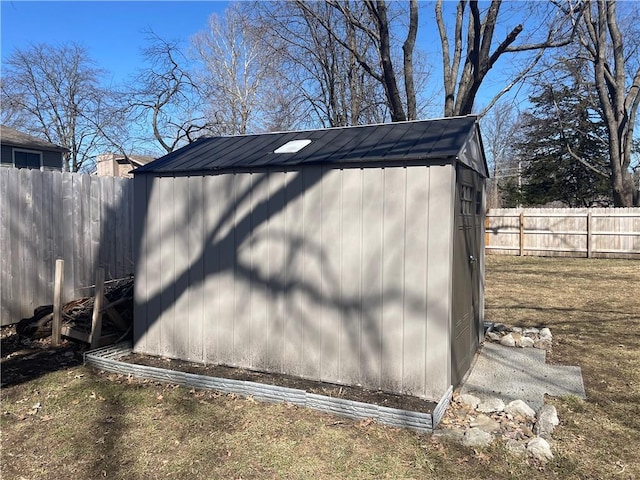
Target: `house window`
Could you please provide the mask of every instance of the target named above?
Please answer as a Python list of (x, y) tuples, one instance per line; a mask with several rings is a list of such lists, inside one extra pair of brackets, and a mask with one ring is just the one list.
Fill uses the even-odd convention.
[(42, 153), (37, 151), (23, 150), (13, 149), (13, 163), (16, 168), (41, 169), (42, 163)]

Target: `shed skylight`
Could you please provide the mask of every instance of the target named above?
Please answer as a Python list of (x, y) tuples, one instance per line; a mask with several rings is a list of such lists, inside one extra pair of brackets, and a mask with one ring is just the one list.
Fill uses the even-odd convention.
[(288, 142), (274, 150), (274, 153), (296, 153), (298, 152), (311, 143), (311, 139), (301, 139), (299, 140), (293, 140)]

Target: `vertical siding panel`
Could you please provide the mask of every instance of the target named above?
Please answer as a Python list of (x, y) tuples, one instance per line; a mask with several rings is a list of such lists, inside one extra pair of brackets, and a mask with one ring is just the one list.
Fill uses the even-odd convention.
[(302, 171), (290, 171), (285, 174), (288, 179), (285, 190), (285, 231), (284, 236), (280, 241), (285, 242), (286, 246), (285, 260), (286, 264), (284, 334), (284, 350), (283, 354), (284, 370), (293, 375), (300, 375), (303, 355), (302, 334), (302, 326), (309, 314), (303, 307), (302, 296), (300, 289), (304, 276), (303, 240), (302, 236), (305, 222), (303, 207), (303, 193), (304, 180)]
[(305, 168), (304, 173), (305, 186), (304, 211), (305, 218), (304, 231), (304, 249), (305, 275), (304, 279), (305, 293), (304, 299), (305, 309), (308, 313), (303, 333), (304, 353), (302, 375), (308, 378), (320, 379), (321, 373), (321, 345), (323, 304), (322, 289), (322, 273), (323, 263), (327, 253), (325, 248), (322, 244), (321, 231), (322, 203), (322, 183), (323, 171), (321, 166)]
[(429, 167), (428, 210), (429, 223), (428, 228), (427, 258), (429, 263), (427, 273), (427, 331), (426, 335), (428, 347), (426, 351), (426, 396), (432, 398), (440, 398), (451, 384), (451, 367), (450, 340), (452, 272), (451, 267), (453, 260), (454, 198), (454, 168), (449, 165)]
[(157, 321), (157, 328), (159, 354), (168, 356), (172, 354), (170, 341), (174, 338), (175, 273), (175, 228), (173, 216), (174, 212), (174, 182), (172, 177), (161, 177), (156, 179), (158, 192), (156, 199), (158, 207), (159, 237), (150, 238), (151, 242), (159, 238), (160, 250), (159, 275), (161, 292), (159, 317)]
[(204, 286), (203, 227), (203, 177), (197, 176), (187, 178), (188, 196), (188, 255), (187, 259), (189, 272), (188, 279), (188, 325), (189, 329), (188, 346), (188, 356), (190, 360), (201, 362), (205, 360), (203, 340), (203, 294)]
[(287, 279), (287, 245), (285, 241), (286, 223), (285, 208), (286, 204), (285, 187), (287, 179), (287, 174), (280, 172), (271, 172), (268, 176), (269, 189), (268, 212), (269, 219), (268, 232), (268, 250), (270, 287), (269, 314), (269, 323), (267, 335), (267, 351), (268, 361), (266, 368), (273, 371), (284, 372), (284, 365), (286, 302), (285, 291)]
[(407, 193), (405, 231), (405, 265), (404, 288), (404, 346), (403, 350), (404, 358), (403, 384), (405, 392), (417, 396), (425, 396), (425, 351), (427, 347), (426, 342), (426, 275), (428, 264), (426, 247), (428, 203), (428, 167), (408, 167), (407, 172)]
[(322, 192), (322, 247), (327, 253), (322, 266), (322, 298), (324, 303), (322, 315), (321, 366), (321, 376), (324, 381), (339, 381), (339, 335), (341, 320), (340, 302), (341, 298), (340, 258), (341, 200), (341, 174), (340, 170), (326, 168), (323, 179)]
[(248, 176), (250, 185), (249, 208), (247, 215), (249, 233), (245, 242), (247, 248), (246, 277), (249, 284), (248, 296), (245, 302), (249, 305), (248, 315), (245, 319), (249, 330), (248, 335), (245, 339), (248, 349), (248, 357), (247, 364), (252, 368), (261, 368), (260, 361), (264, 331), (265, 314), (260, 300), (263, 289), (262, 277), (263, 273), (262, 264), (262, 259), (260, 255), (261, 241), (259, 230), (262, 223), (266, 220), (260, 208), (261, 202), (261, 174), (248, 173), (243, 175)]
[(148, 286), (149, 263), (153, 260), (146, 243), (153, 230), (150, 220), (150, 215), (154, 207), (150, 200), (152, 200), (150, 193), (153, 183), (153, 177), (145, 175), (141, 175), (134, 178), (135, 187), (132, 189), (136, 192), (133, 205), (134, 225), (135, 260), (134, 303), (133, 342), (134, 351), (149, 352), (147, 337), (149, 325), (149, 317), (148, 313), (150, 297)]
[(250, 346), (251, 330), (251, 278), (250, 274), (252, 261), (250, 244), (251, 224), (250, 226), (252, 174), (234, 174), (235, 186), (235, 203), (234, 228), (235, 262), (234, 277), (235, 289), (234, 293), (235, 303), (233, 322), (233, 339), (234, 365), (250, 366), (251, 358)]
[(341, 171), (342, 175), (342, 184), (341, 229), (342, 233), (341, 244), (342, 259), (341, 263), (342, 291), (342, 308), (340, 350), (341, 366), (340, 376), (341, 380), (350, 383), (360, 383), (360, 360), (361, 324), (361, 292), (360, 288), (361, 270), (362, 199), (362, 169), (346, 169)]
[(147, 212), (147, 226), (144, 239), (147, 293), (151, 300), (148, 306), (148, 328), (146, 336), (148, 353), (157, 354), (162, 354), (161, 342), (162, 322), (164, 321), (163, 296), (168, 293), (163, 290), (170, 287), (164, 277), (169, 273), (165, 269), (168, 262), (164, 261), (163, 256), (165, 249), (172, 248), (172, 244), (165, 246), (170, 241), (164, 234), (161, 213), (165, 207), (161, 179), (149, 177), (147, 188), (150, 189), (149, 196), (149, 206)]
[(235, 198), (235, 175), (227, 174), (218, 176), (219, 187), (217, 192), (221, 207), (220, 216), (217, 225), (219, 232), (216, 236), (215, 242), (219, 245), (219, 290), (217, 294), (219, 298), (219, 314), (218, 342), (219, 357), (222, 364), (233, 364), (233, 335), (235, 300), (234, 294), (235, 290), (234, 280), (235, 246), (234, 226)]
[(252, 366), (261, 369), (269, 369), (267, 349), (269, 326), (269, 303), (271, 299), (272, 284), (270, 280), (269, 249), (269, 179), (267, 173), (255, 173), (253, 177), (253, 187), (251, 212), (251, 235), (250, 242), (252, 265), (251, 306), (252, 318), (251, 343), (250, 349), (252, 356)]
[(165, 234), (174, 239), (174, 274), (173, 278), (175, 289), (172, 308), (173, 312), (173, 333), (162, 341), (168, 344), (169, 355), (185, 359), (189, 358), (189, 331), (191, 314), (189, 300), (189, 292), (192, 288), (189, 282), (189, 226), (193, 219), (189, 210), (190, 193), (189, 188), (189, 177), (176, 177), (172, 179), (173, 185), (173, 200), (168, 211), (173, 213), (173, 217), (169, 221), (168, 230)]
[(384, 207), (383, 220), (384, 224), (383, 247), (383, 333), (382, 376), (381, 380), (383, 389), (396, 392), (402, 391), (403, 387), (401, 383), (403, 355), (403, 302), (404, 258), (404, 240), (403, 235), (404, 223), (406, 168), (384, 168)]
[(363, 211), (362, 226), (363, 230), (362, 241), (362, 263), (360, 283), (364, 286), (361, 299), (362, 323), (360, 356), (361, 376), (363, 385), (375, 387), (380, 385), (382, 363), (381, 359), (382, 349), (382, 262), (383, 216), (384, 201), (383, 194), (383, 169), (363, 169)]
[(222, 176), (204, 176), (203, 181), (203, 198), (201, 207), (203, 214), (204, 230), (203, 235), (204, 281), (203, 296), (204, 326), (203, 338), (204, 344), (204, 361), (208, 363), (221, 363), (218, 340), (220, 325), (223, 321), (220, 315), (220, 299), (221, 295), (219, 282), (220, 278), (220, 237), (216, 235), (220, 220), (220, 214), (223, 204)]

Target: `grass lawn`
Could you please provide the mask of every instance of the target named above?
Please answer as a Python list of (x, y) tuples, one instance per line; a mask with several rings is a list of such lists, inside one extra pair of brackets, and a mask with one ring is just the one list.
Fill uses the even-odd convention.
[(1, 479), (90, 479), (219, 478), (230, 479), (271, 478), (432, 478), (453, 479), (480, 478), (503, 479), (511, 478), (630, 479), (640, 477), (640, 262), (615, 260), (555, 259), (488, 256), (487, 260), (486, 319), (522, 326), (549, 326), (554, 334), (554, 346), (548, 357), (549, 362), (582, 366), (588, 399), (547, 398), (557, 407), (561, 423), (554, 433), (554, 459), (545, 466), (527, 464), (524, 460), (511, 457), (499, 443), (482, 452), (436, 441), (429, 436), (364, 422), (355, 422), (288, 405), (258, 403), (249, 399), (132, 380), (114, 374), (102, 373), (80, 366), (66, 367), (1, 389)]

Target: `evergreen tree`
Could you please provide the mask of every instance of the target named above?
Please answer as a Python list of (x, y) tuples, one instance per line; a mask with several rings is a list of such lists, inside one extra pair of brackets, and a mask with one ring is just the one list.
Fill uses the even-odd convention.
[(606, 142), (606, 128), (599, 114), (593, 91), (593, 86), (581, 80), (580, 68), (569, 64), (568, 84), (558, 83), (542, 85), (537, 93), (529, 98), (533, 108), (524, 113), (520, 138), (516, 145), (518, 155), (522, 162), (522, 183), (519, 191), (511, 188), (508, 194), (523, 205), (536, 206), (559, 201), (571, 207), (590, 206), (599, 202), (610, 203), (611, 189), (608, 177), (608, 146)]

